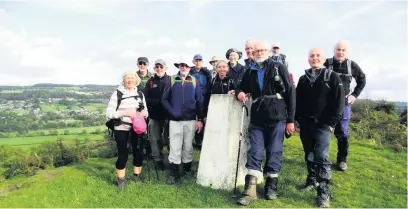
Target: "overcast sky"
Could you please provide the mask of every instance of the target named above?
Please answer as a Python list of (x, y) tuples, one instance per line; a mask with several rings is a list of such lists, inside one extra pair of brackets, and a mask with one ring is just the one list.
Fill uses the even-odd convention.
[(205, 63), (209, 68), (208, 60), (215, 54), (224, 58), (227, 49), (234, 47), (244, 51), (244, 41), (249, 38), (264, 39), (271, 43), (280, 42), (282, 52), (288, 56), (289, 66), (296, 79), (304, 73), (304, 69), (308, 68), (307, 57), (308, 51), (313, 47), (323, 47), (327, 56), (333, 56), (333, 48), (336, 41), (343, 39), (351, 41), (350, 58), (359, 64), (367, 76), (367, 86), (360, 97), (365, 98), (407, 101), (408, 56), (407, 45), (407, 3), (403, 1), (388, 2), (384, 1), (343, 2), (337, 1), (293, 1), (289, 2), (267, 1), (258, 2), (238, 1), (214, 1), (174, 2), (160, 1), (150, 2), (149, 1), (92, 1), (0, 1), (0, 85), (29, 85), (42, 82), (79, 84), (118, 84), (123, 71), (137, 70), (136, 62), (137, 56), (147, 56), (151, 62), (158, 58), (164, 59), (170, 67), (170, 73), (177, 72), (173, 64), (182, 54), (192, 60), (194, 54), (199, 53), (203, 55)]

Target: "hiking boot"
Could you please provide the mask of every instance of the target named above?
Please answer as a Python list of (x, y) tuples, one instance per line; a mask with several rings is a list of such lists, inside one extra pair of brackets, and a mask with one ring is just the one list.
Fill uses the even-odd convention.
[(277, 184), (278, 180), (277, 177), (267, 177), (266, 180), (264, 188), (265, 194), (265, 199), (268, 200), (272, 200), (277, 199)]
[(245, 183), (244, 190), (242, 194), (242, 196), (237, 202), (237, 204), (246, 206), (250, 204), (257, 199), (257, 193), (256, 189), (257, 181), (257, 177), (250, 175), (246, 175), (245, 178)]
[(306, 182), (306, 184), (298, 190), (301, 192), (306, 192), (311, 191), (317, 188), (319, 184), (316, 182)]
[(183, 169), (184, 175), (188, 177), (192, 177), (194, 174), (194, 173), (191, 169), (192, 163), (190, 162), (188, 163), (183, 163)]
[(122, 178), (118, 178), (117, 183), (118, 188), (122, 189), (126, 187), (126, 178), (124, 177)]
[(171, 173), (168, 178), (167, 180), (167, 184), (172, 185), (176, 183), (179, 179), (179, 164), (170, 164), (171, 166)]
[(325, 208), (330, 207), (330, 190), (328, 184), (328, 182), (324, 181), (322, 182), (320, 182), (318, 187), (317, 188), (317, 206), (321, 208)]
[(341, 171), (346, 171), (347, 170), (347, 166), (346, 162), (338, 162), (337, 165), (338, 170)]
[(136, 183), (142, 183), (143, 182), (141, 178), (140, 179), (140, 174), (136, 175), (135, 176), (134, 174), (133, 179)]
[(317, 207), (322, 208), (326, 208), (330, 207), (330, 197), (327, 195), (321, 195), (323, 196), (318, 196), (317, 199)]

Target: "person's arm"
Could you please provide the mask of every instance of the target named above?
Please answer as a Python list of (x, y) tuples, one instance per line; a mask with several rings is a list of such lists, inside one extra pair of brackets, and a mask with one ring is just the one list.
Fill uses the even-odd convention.
[(203, 120), (205, 116), (204, 103), (203, 94), (202, 96), (201, 88), (198, 87), (198, 80), (196, 80), (197, 84), (196, 85), (197, 87), (195, 89), (195, 96), (196, 104), (197, 118), (201, 121)]
[(167, 84), (164, 91), (162, 95), (161, 102), (162, 105), (165, 110), (171, 115), (173, 115), (173, 110), (172, 106), (169, 101), (170, 100), (171, 90), (171, 86)]
[(117, 109), (117, 104), (118, 100), (117, 95), (117, 91), (115, 90), (111, 96), (107, 106), (106, 113), (107, 118), (112, 119), (116, 119), (122, 117), (122, 113), (123, 112), (115, 110)]
[(250, 76), (249, 72), (251, 71), (250, 68), (247, 68), (245, 71), (243, 76), (242, 77), (241, 83), (234, 85), (238, 85), (237, 86), (235, 90), (235, 94), (237, 98), (239, 94), (239, 93), (243, 92), (246, 93), (250, 93), (250, 84), (249, 82)]
[(300, 118), (302, 114), (302, 103), (304, 102), (303, 99), (303, 92), (302, 90), (303, 86), (301, 85), (303, 82), (304, 76), (301, 76), (298, 81), (298, 84), (296, 88), (296, 103), (295, 120), (299, 122), (300, 122)]
[(287, 114), (288, 116), (286, 122), (289, 123), (294, 123), (294, 119), (296, 107), (296, 90), (293, 85), (289, 75), (289, 73), (286, 67), (285, 66), (280, 64), (278, 69), (283, 81), (286, 90), (284, 94), (282, 95), (285, 101), (287, 108)]
[(358, 65), (358, 64), (352, 61), (351, 62), (352, 77), (356, 80), (356, 86), (351, 94), (352, 95), (356, 98), (358, 97), (363, 90), (366, 84), (366, 76), (365, 74)]
[(331, 73), (331, 98), (330, 96), (331, 101), (334, 101), (331, 103), (332, 109), (332, 115), (329, 126), (333, 129), (340, 120), (341, 120), (345, 104), (344, 97), (345, 97), (344, 88), (341, 80), (339, 76), (335, 73)]

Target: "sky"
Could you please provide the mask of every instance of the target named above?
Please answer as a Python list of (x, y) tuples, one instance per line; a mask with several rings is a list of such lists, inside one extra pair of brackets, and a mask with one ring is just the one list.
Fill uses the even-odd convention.
[[(407, 43), (407, 1), (255, 1), (130, 1), (97, 0), (45, 1), (0, 1), (0, 85), (30, 85), (38, 83), (101, 84), (118, 85), (124, 71), (137, 70), (137, 56), (147, 56), (152, 64), (158, 58), (164, 59), (169, 67), (169, 73), (174, 74), (177, 70), (174, 65), (183, 55), (192, 60), (195, 54), (201, 54), (207, 67), (211, 67), (208, 62), (213, 55), (225, 58), (226, 51), (230, 48), (236, 48), (243, 52), (246, 39), (261, 39), (271, 43), (280, 42), (281, 52), (287, 56), (290, 71), (297, 80), (309, 66), (307, 59), (309, 50), (314, 47), (323, 47), (326, 57), (333, 57), (335, 43), (340, 40), (348, 40), (351, 44), (349, 58), (355, 61), (367, 75), (367, 84), (360, 98), (381, 99), (392, 101), (407, 101), (408, 56)], [(245, 54), (240, 63), (246, 58)]]

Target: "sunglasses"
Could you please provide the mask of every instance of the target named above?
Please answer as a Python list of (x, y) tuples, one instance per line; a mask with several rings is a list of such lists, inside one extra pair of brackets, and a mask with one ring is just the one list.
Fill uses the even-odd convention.
[(138, 62), (139, 65), (147, 65), (147, 63), (145, 62)]
[(165, 68), (161, 65), (156, 65), (155, 68), (160, 69), (162, 69)]
[(180, 63), (179, 67), (189, 67), (187, 64), (181, 63)]
[(273, 49), (279, 49), (279, 47), (273, 47)]
[(201, 59), (195, 59), (195, 61), (200, 62), (203, 60)]

